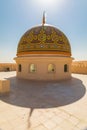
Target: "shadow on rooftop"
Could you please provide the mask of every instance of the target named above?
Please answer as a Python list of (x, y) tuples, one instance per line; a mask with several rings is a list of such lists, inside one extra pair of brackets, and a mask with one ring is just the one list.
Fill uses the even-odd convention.
[(74, 78), (70, 79), (72, 80), (63, 81), (59, 82), (60, 81), (31, 81), (22, 79), (18, 79), (15, 77), (14, 77), (9, 78), (9, 79), (11, 83), (11, 91), (8, 95), (4, 95), (0, 96), (0, 99), (3, 101), (12, 105), (16, 105), (17, 106), (29, 108), (29, 113), (27, 121), (27, 128), (30, 129), (31, 125), (30, 117), (31, 117), (34, 110), (34, 109), (43, 108), (52, 108), (67, 105), (73, 103), (77, 101), (83, 97), (86, 91), (85, 87), (82, 82), (81, 80)]
[(83, 97), (86, 91), (85, 87), (82, 82), (81, 80), (72, 77), (72, 79), (70, 80), (60, 82), (56, 81), (31, 81), (22, 79), (18, 79), (15, 77), (13, 77), (8, 79), (11, 81), (11, 91), (9, 95), (1, 96), (0, 98), (1, 100), (10, 104), (18, 106), (25, 107), (33, 109), (38, 108), (50, 108), (62, 106), (70, 104), (77, 101)]

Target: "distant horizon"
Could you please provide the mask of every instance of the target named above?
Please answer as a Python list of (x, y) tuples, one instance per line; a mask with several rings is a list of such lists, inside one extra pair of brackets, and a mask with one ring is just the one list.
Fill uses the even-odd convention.
[(86, 61), (87, 59), (87, 14), (87, 1), (85, 0), (76, 0), (78, 1), (72, 0), (47, 0), (49, 1), (43, 0), (27, 0), (23, 1), (19, 0), (20, 1), (15, 0), (15, 1), (10, 0), (6, 1), (4, 0), (0, 2), (0, 17), (1, 15), (0, 24), (0, 63), (12, 63), (16, 62), (12, 59), (15, 57), (16, 57), (18, 42), (19, 44), (20, 39), (25, 32), (35, 26), (41, 24), (42, 21), (43, 11), (46, 11), (46, 23), (55, 26), (65, 34), (70, 42), (71, 48), (72, 56), (75, 60), (76, 61)]

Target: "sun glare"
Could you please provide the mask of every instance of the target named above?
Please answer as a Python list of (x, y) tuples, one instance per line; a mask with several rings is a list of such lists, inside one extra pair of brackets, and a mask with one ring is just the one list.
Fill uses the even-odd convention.
[(45, 5), (49, 6), (55, 4), (55, 0), (37, 0), (37, 3), (42, 4), (42, 6), (47, 6)]
[(43, 7), (48, 7), (48, 8), (56, 5), (57, 1), (58, 0), (37, 0), (37, 4), (39, 4)]
[(61, 8), (61, 7), (64, 3), (64, 0), (35, 0), (36, 4), (43, 9), (48, 9), (46, 10), (50, 9), (48, 10), (53, 10)]

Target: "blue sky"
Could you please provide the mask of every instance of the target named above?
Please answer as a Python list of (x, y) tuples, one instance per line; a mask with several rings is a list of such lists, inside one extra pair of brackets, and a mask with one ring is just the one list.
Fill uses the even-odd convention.
[(17, 46), (20, 39), (23, 34), (30, 28), (36, 25), (41, 24), (42, 20), (43, 11), (45, 10), (46, 12), (46, 22), (47, 24), (51, 24), (55, 26), (65, 33), (65, 34), (68, 38), (70, 42), (72, 50), (72, 57), (73, 57), (77, 60), (87, 60), (87, 0), (0, 0), (0, 63), (3, 62), (13, 62), (13, 58), (16, 56)]

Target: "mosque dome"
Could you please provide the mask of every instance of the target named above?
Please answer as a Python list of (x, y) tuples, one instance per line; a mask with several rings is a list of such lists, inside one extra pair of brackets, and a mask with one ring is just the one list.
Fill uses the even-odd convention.
[(36, 26), (30, 29), (26, 32), (25, 33), (21, 38), (18, 45), (17, 52), (17, 56), (23, 56), (27, 54), (58, 54), (64, 56), (71, 56), (71, 49), (70, 44), (67, 38), (64, 33), (55, 27), (47, 24), (41, 24), (43, 25)]

